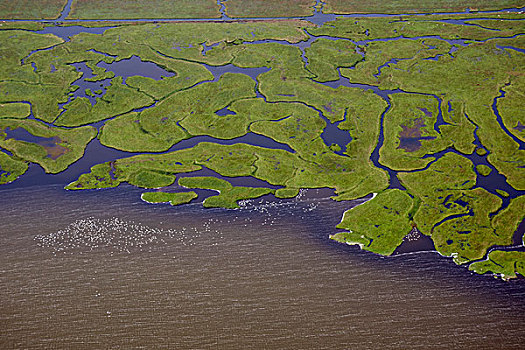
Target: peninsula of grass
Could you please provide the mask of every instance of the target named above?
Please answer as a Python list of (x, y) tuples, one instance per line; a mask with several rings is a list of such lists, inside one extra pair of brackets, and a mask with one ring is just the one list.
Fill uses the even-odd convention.
[[(96, 135), (96, 129), (92, 127), (85, 127), (73, 129), (64, 129), (47, 126), (39, 122), (32, 120), (0, 119), (0, 147), (9, 151), (21, 159), (41, 165), (47, 173), (58, 173), (66, 169), (71, 164), (79, 159), (83, 156), (85, 147)], [(29, 134), (34, 136), (36, 142), (29, 142), (8, 137), (8, 130), (24, 129)]]
[(28, 168), (28, 164), (24, 161), (11, 156), (0, 150), (0, 185), (9, 183), (14, 181), (26, 172)]
[(155, 192), (146, 192), (141, 195), (141, 199), (146, 202), (151, 203), (169, 203), (174, 206), (183, 204), (187, 204), (199, 196), (194, 191), (184, 192), (163, 192), (157, 191)]
[(31, 108), (29, 104), (25, 103), (18, 103), (15, 102), (11, 103), (0, 103), (0, 119), (23, 119), (29, 116), (31, 112)]
[(483, 274), (489, 272), (499, 275), (504, 279), (508, 280), (509, 279), (516, 278), (518, 274), (525, 277), (525, 252), (519, 251), (504, 251), (496, 250), (489, 253), (487, 260), (474, 262), (469, 267), (470, 270), (479, 274)]
[(331, 239), (348, 244), (359, 244), (363, 249), (383, 255), (391, 255), (394, 251), (402, 242), (404, 237), (410, 232), (411, 228), (408, 214), (413, 205), (412, 200), (405, 192), (397, 189), (393, 189), (379, 193), (376, 197), (369, 201), (345, 212), (341, 223), (337, 225), (337, 228), (348, 230), (346, 232), (338, 233), (331, 236)]

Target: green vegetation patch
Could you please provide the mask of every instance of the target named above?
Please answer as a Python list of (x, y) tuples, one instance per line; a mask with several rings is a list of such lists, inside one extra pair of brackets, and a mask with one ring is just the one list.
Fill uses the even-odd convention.
[(355, 66), (351, 68), (341, 68), (341, 75), (349, 78), (351, 82), (377, 85), (378, 83), (389, 84), (390, 77), (388, 73), (388, 67), (396, 67), (400, 61), (405, 61), (416, 62), (421, 59), (424, 59), (447, 53), (450, 49), (451, 45), (444, 41), (433, 39), (421, 39), (417, 40), (403, 39), (395, 40), (395, 44), (389, 41), (382, 41), (372, 42), (360, 48), (365, 52), (365, 59), (356, 62)]
[(356, 53), (356, 45), (350, 41), (344, 40), (332, 40), (321, 38), (313, 42), (311, 46), (305, 50), (308, 61), (308, 65), (307, 69), (311, 72), (316, 75), (315, 80), (322, 82), (337, 80), (339, 79), (337, 68), (344, 67), (353, 67), (359, 62), (365, 59), (362, 56)]
[(365, 203), (346, 211), (341, 222), (337, 227), (349, 231), (336, 234), (331, 237), (332, 239), (350, 244), (359, 244), (364, 249), (383, 255), (391, 255), (397, 247), (402, 243), (403, 239), (411, 230), (411, 226), (408, 214), (412, 206), (412, 199), (403, 191), (397, 189), (393, 189), (379, 193), (376, 197)]
[(472, 189), (476, 182), (476, 176), (471, 163), (468, 159), (454, 153), (447, 153), (424, 171), (399, 174), (399, 178), (411, 192), (419, 198), (421, 202), (414, 216), (414, 221), (421, 232), (430, 235), (435, 244), (437, 251), (444, 255), (454, 257), (455, 263), (463, 263), (482, 258), (491, 245), (511, 245), (511, 238), (514, 231), (512, 227), (495, 224), (492, 220), (500, 221), (503, 214), (505, 220), (516, 220), (516, 209), (520, 203), (514, 204), (491, 219), (491, 214), (496, 213), (502, 203), (501, 199), (481, 188)]
[(489, 253), (487, 260), (474, 262), (469, 266), (469, 270), (473, 271), (479, 274), (483, 274), (489, 272), (500, 275), (505, 280), (516, 278), (518, 274), (525, 277), (525, 252), (513, 251), (504, 251), (496, 250)]
[(26, 172), (28, 168), (27, 162), (11, 156), (7, 154), (0, 150), (0, 184), (6, 184), (14, 181)]
[(510, 132), (521, 140), (525, 142), (525, 116), (523, 112), (525, 109), (525, 80), (522, 75), (512, 76), (510, 85), (503, 88), (506, 94), (503, 98), (498, 99), (497, 106), (505, 126)]
[(444, 140), (439, 133), (434, 130), (434, 126), (439, 112), (438, 101), (431, 96), (412, 94), (396, 94), (391, 97), (392, 103), (392, 108), (386, 113), (384, 121), (384, 130), (385, 140), (383, 146), (380, 150), (381, 163), (392, 169), (399, 170), (411, 170), (423, 168), (433, 159), (431, 158), (422, 159), (422, 155), (435, 153), (446, 148), (452, 144), (449, 140)]
[(228, 181), (221, 179), (213, 177), (209, 177), (205, 176), (206, 177), (183, 177), (178, 180), (179, 185), (184, 187), (191, 188), (198, 188), (203, 189), (214, 190), (222, 192), (225, 192), (232, 189), (233, 187)]
[[(520, 224), (525, 218), (525, 196), (521, 196), (516, 198), (511, 199), (508, 207), (502, 210), (496, 215), (492, 219), (492, 225), (495, 229), (497, 234), (505, 238), (506, 241), (505, 244), (508, 245), (512, 244), (512, 238), (515, 232)], [(522, 238), (522, 244), (523, 242), (523, 236)]]
[(35, 84), (13, 81), (0, 81), (0, 103), (27, 101), (31, 104), (34, 116), (39, 119), (48, 122), (54, 121), (60, 112), (58, 107), (58, 103), (63, 103), (67, 102), (67, 94), (69, 91), (69, 87), (65, 88), (60, 86), (52, 85)]
[(295, 197), (299, 194), (299, 190), (301, 189), (295, 188), (280, 188), (275, 191), (275, 196), (278, 198), (293, 198)]
[(62, 10), (66, 4), (68, 0), (41, 0), (37, 1), (29, 0), (10, 0), (0, 2), (0, 19), (54, 19), (58, 18)]
[(141, 199), (149, 203), (169, 203), (174, 206), (189, 203), (194, 199), (198, 197), (198, 194), (192, 191), (186, 192), (174, 192), (176, 193), (168, 192), (163, 192), (157, 191), (155, 192), (146, 192), (141, 194)]
[(31, 112), (31, 108), (29, 104), (25, 103), (19, 103), (13, 102), (15, 103), (6, 103), (0, 104), (0, 119), (10, 118), (15, 119), (23, 119), (29, 116)]
[(175, 179), (174, 175), (161, 172), (153, 170), (145, 169), (140, 170), (128, 179), (129, 183), (138, 187), (147, 188), (159, 188), (168, 186), (174, 183)]
[(220, 18), (219, 8), (216, 0), (179, 0), (175, 1), (153, 0), (146, 2), (138, 0), (74, 0), (72, 6), (68, 19), (115, 19), (168, 18)]
[[(21, 159), (41, 165), (47, 173), (57, 173), (65, 170), (68, 166), (82, 157), (86, 146), (96, 135), (96, 129), (89, 127), (85, 127), (73, 129), (64, 129), (47, 126), (37, 121), (30, 120), (0, 119), (0, 147), (8, 150)], [(19, 129), (26, 130), (29, 135), (33, 135), (34, 141), (29, 142), (8, 137), (6, 129), (14, 130)]]
[(501, 199), (481, 188), (477, 188), (465, 193), (461, 200), (466, 202), (469, 212), (464, 215), (456, 217), (448, 217), (446, 221), (434, 227), (432, 234), (432, 238), (438, 251), (445, 256), (452, 256), (455, 262), (460, 264), (474, 260), (481, 259), (485, 254), (488, 248), (493, 245), (503, 245), (511, 243), (509, 239), (503, 235), (499, 235), (491, 225), (490, 214), (495, 212), (501, 207)]
[[(29, 63), (22, 64), (22, 60), (30, 54), (32, 50), (44, 49), (62, 43), (63, 40), (51, 34), (38, 34), (23, 30), (6, 30), (0, 32), (0, 41), (2, 44), (0, 47), (0, 65), (2, 68), (0, 71), (0, 81), (9, 80), (30, 83), (38, 83), (39, 79), (38, 75)], [(15, 102), (29, 100), (22, 98)], [(1, 94), (0, 99), (4, 98), (5, 94)]]
[(492, 170), (489, 166), (482, 164), (480, 164), (476, 166), (476, 171), (483, 176), (488, 176), (492, 171)]
[(508, 197), (509, 195), (510, 194), (505, 191), (498, 189), (496, 189), (496, 192), (502, 196), (504, 197)]
[(227, 106), (237, 99), (255, 97), (254, 87), (255, 83), (250, 77), (240, 74), (225, 73), (218, 81), (205, 83), (188, 90), (177, 92), (160, 102), (154, 107), (137, 114), (126, 114), (107, 123), (102, 131), (101, 143), (107, 146), (128, 151), (161, 151), (166, 150), (174, 144), (193, 135), (206, 135), (214, 137), (227, 139), (242, 136), (247, 132), (247, 124), (241, 117), (219, 116), (214, 112)]
[(38, 22), (26, 21), (28, 22), (21, 21), (17, 21), (15, 22), (4, 22), (0, 23), (0, 30), (11, 30), (15, 29), (30, 30), (36, 31), (44, 29), (45, 25), (42, 23)]

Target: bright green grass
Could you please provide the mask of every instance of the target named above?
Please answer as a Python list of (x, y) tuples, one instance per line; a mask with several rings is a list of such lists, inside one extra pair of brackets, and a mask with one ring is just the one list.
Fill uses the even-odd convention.
[(194, 191), (184, 192), (178, 192), (174, 193), (170, 192), (163, 192), (157, 191), (155, 192), (146, 192), (141, 194), (141, 199), (149, 203), (165, 203), (169, 202), (170, 204), (174, 206), (188, 203), (199, 196)]
[(404, 192), (397, 189), (380, 192), (376, 197), (369, 201), (345, 212), (342, 221), (337, 227), (348, 231), (331, 236), (332, 239), (349, 244), (358, 244), (364, 249), (383, 255), (389, 255), (393, 253), (396, 247), (402, 243), (403, 239), (410, 231), (411, 227), (408, 214), (412, 206), (412, 199)]
[(24, 161), (10, 156), (4, 152), (0, 151), (0, 184), (6, 184), (14, 181), (26, 172), (28, 168), (28, 164)]
[(0, 104), (0, 119), (10, 118), (17, 119), (23, 119), (29, 116), (31, 111), (29, 105), (25, 103), (19, 103), (13, 102), (15, 103), (6, 103)]
[[(86, 127), (71, 129), (64, 129), (47, 126), (39, 122), (32, 120), (0, 119), (0, 147), (8, 150), (21, 159), (41, 165), (47, 173), (58, 173), (66, 169), (71, 164), (79, 159), (83, 156), (85, 147), (96, 135), (96, 129), (92, 127)], [(5, 128), (12, 130), (19, 128), (25, 129), (31, 134), (43, 138), (51, 139), (52, 140), (41, 144), (23, 141), (12, 138), (6, 139)]]
[(502, 278), (507, 280), (512, 278), (516, 278), (517, 273), (525, 277), (525, 252), (511, 251), (501, 251), (497, 250), (490, 253), (487, 260), (475, 262), (469, 266), (469, 270), (482, 274), (489, 272), (501, 275)]

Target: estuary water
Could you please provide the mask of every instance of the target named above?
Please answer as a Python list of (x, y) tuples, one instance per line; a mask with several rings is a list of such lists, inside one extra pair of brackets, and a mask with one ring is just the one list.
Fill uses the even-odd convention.
[(43, 185), (0, 190), (2, 221), (0, 234), (0, 348), (92, 349), (97, 348), (226, 349), (500, 349), (523, 349), (525, 345), (525, 283), (521, 280), (506, 282), (487, 276), (475, 275), (432, 252), (385, 258), (328, 240), (344, 210), (359, 202), (332, 202), (324, 190), (308, 190), (296, 200), (279, 201), (272, 198), (244, 202), (241, 210), (203, 209), (200, 202), (178, 207), (146, 204), (140, 200), (140, 191), (130, 186), (104, 190), (72, 192), (64, 191), (60, 185)]

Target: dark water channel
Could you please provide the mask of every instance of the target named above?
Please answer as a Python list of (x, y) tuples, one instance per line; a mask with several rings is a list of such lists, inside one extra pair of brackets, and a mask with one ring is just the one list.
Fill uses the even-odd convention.
[(76, 98), (82, 97), (86, 98), (90, 101), (91, 105), (95, 105), (97, 102), (97, 98), (102, 97), (107, 91), (108, 86), (111, 84), (111, 79), (107, 78), (102, 80), (94, 81), (85, 80), (90, 79), (95, 77), (92, 70), (87, 66), (85, 62), (80, 62), (78, 63), (72, 63), (71, 66), (75, 67), (77, 71), (82, 73), (82, 75), (78, 80), (74, 81), (71, 85), (79, 87), (70, 96), (69, 100), (64, 104), (60, 106), (61, 108), (65, 106), (69, 103)]
[(57, 36), (65, 40), (65, 41), (69, 41), (71, 37), (81, 33), (102, 34), (108, 29), (115, 28), (114, 26), (92, 27), (88, 27), (73, 25), (71, 26), (47, 26), (43, 29), (35, 32), (41, 34), (52, 34)]

